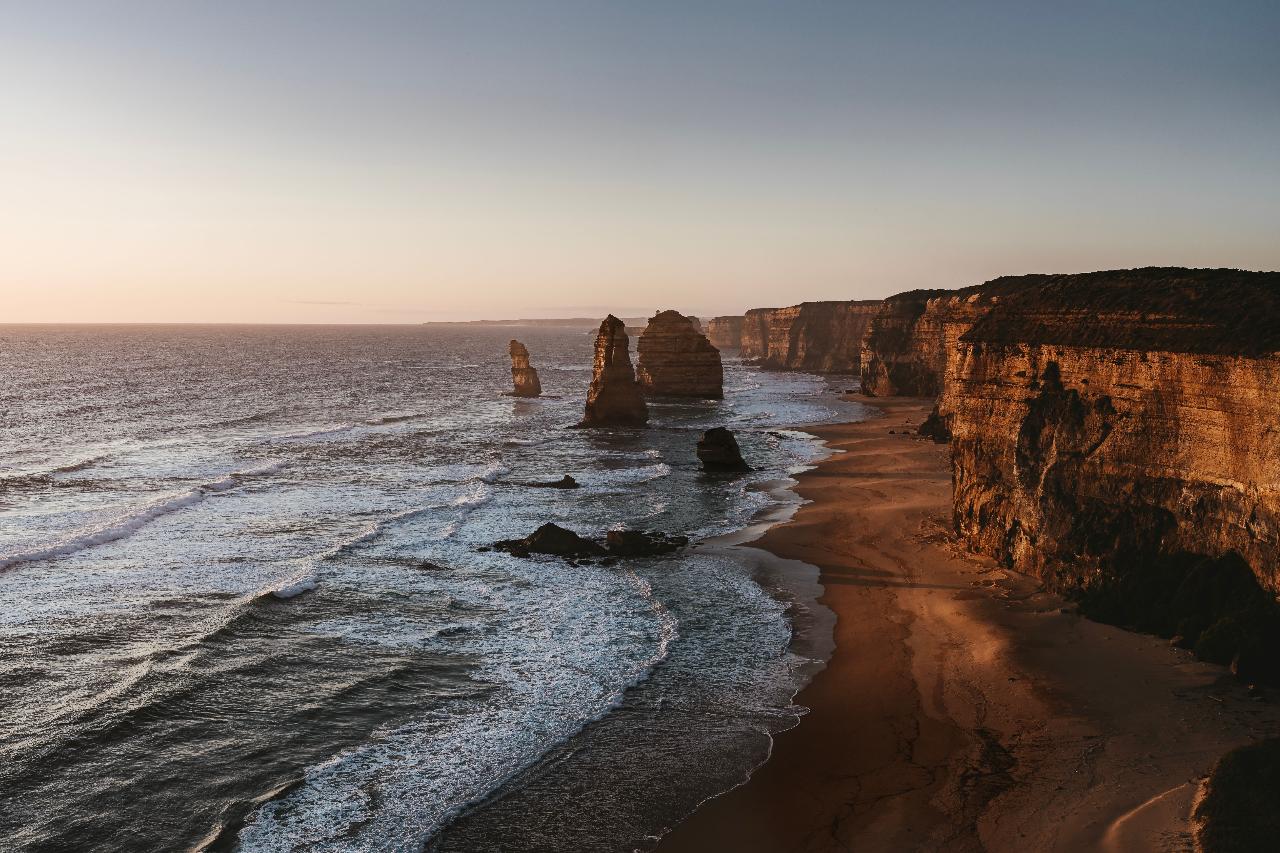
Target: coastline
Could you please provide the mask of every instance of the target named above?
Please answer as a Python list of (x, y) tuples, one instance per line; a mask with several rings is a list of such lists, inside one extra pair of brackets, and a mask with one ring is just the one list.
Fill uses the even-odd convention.
[[(807, 503), (746, 546), (819, 567), (824, 592), (818, 601), (836, 614), (835, 651), (794, 700), (811, 711), (794, 728), (775, 734), (770, 757), (745, 783), (705, 803), (663, 837), (657, 848), (665, 853), (719, 849), (746, 851), (905, 850), (1190, 850), (1187, 818), (1199, 781), (1223, 751), (1280, 730), (1280, 709), (1253, 701), (1222, 667), (1205, 664), (1159, 639), (1084, 620), (1059, 597), (1040, 591), (1036, 582), (961, 551), (949, 534), (950, 480), (945, 448), (904, 433), (927, 416), (933, 400), (869, 400), (884, 416), (860, 422), (805, 428), (838, 452), (798, 476), (794, 491)], [(795, 643), (811, 642), (799, 624)]]

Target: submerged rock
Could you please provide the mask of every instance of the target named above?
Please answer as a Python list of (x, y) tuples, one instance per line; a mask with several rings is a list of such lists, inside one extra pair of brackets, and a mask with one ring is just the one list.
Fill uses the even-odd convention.
[(603, 558), (601, 565), (613, 565), (618, 558), (655, 556), (672, 553), (688, 545), (689, 537), (638, 530), (608, 531), (604, 545), (553, 523), (546, 523), (524, 539), (504, 540), (494, 543), (493, 549), (524, 557), (540, 554), (562, 557), (571, 560), (585, 560), (590, 562), (592, 558)]
[(650, 319), (638, 342), (638, 357), (637, 379), (647, 394), (719, 399), (723, 397), (723, 370), (719, 351), (700, 330), (695, 318), (686, 317), (673, 309), (658, 313)]
[(508, 346), (512, 362), (513, 395), (519, 397), (538, 397), (541, 393), (541, 385), (536, 369), (530, 366), (530, 359), (528, 349), (523, 343), (513, 339)]
[(617, 557), (632, 557), (655, 556), (674, 552), (688, 545), (688, 536), (671, 536), (656, 532), (621, 530), (623, 531), (608, 531), (606, 538), (607, 547), (610, 554)]
[(612, 426), (644, 426), (648, 419), (648, 411), (635, 376), (629, 353), (629, 342), (623, 322), (610, 314), (601, 324), (596, 340), (593, 377), (589, 390), (581, 427)]
[(603, 556), (607, 553), (601, 545), (553, 523), (545, 523), (529, 536), (522, 539), (504, 540), (494, 543), (494, 548), (523, 558), (533, 554), (544, 554), (572, 558)]
[(734, 434), (724, 427), (717, 427), (705, 432), (702, 439), (698, 441), (696, 452), (704, 470), (716, 472), (744, 472), (752, 469), (743, 459)]
[(571, 475), (566, 475), (557, 481), (531, 482), (526, 484), (527, 486), (541, 488), (575, 489), (579, 488), (579, 484)]

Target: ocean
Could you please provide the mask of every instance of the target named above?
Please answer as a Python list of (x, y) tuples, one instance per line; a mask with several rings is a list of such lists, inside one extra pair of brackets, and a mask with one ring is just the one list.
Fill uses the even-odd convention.
[[(734, 545), (750, 526), (794, 509), (787, 478), (826, 453), (803, 425), (861, 418), (866, 409), (838, 398), (844, 380), (761, 371), (727, 357), (724, 401), (653, 401), (648, 430), (577, 430), (591, 370), (593, 335), (583, 329), (522, 327), (0, 326), (0, 847), (7, 851), (479, 851), (647, 849), (702, 801), (742, 782), (767, 756), (773, 734), (797, 723), (796, 691), (821, 663), (823, 618), (815, 570)], [(478, 550), (500, 539), (524, 536), (547, 520), (593, 536), (620, 527), (689, 535), (699, 544), (680, 554), (597, 566)], [(701, 474), (693, 449), (701, 431), (721, 424), (734, 429), (754, 472), (741, 478)], [(511, 398), (507, 340), (526, 342), (546, 394), (536, 401)], [(527, 487), (567, 474), (583, 484), (577, 491)]]

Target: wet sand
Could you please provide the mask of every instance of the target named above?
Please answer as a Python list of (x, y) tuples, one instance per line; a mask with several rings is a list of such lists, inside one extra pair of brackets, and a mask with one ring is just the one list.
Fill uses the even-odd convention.
[(1280, 734), (1280, 711), (1274, 703), (1252, 701), (1221, 667), (1204, 664), (1160, 639), (1090, 622), (1032, 581), (962, 552), (949, 536), (950, 476), (945, 447), (901, 433), (926, 417), (933, 401), (894, 399), (874, 402), (883, 418), (812, 430), (841, 452), (801, 477), (797, 491), (808, 501), (789, 522), (770, 530), (752, 546), (820, 567), (824, 602), (836, 615), (835, 648), (828, 664), (796, 698), (811, 711), (796, 728), (777, 736), (770, 760), (742, 786), (708, 802), (661, 841), (658, 851), (960, 851), (1191, 850), (1186, 818), (1199, 780), (1223, 752), (1255, 737)]

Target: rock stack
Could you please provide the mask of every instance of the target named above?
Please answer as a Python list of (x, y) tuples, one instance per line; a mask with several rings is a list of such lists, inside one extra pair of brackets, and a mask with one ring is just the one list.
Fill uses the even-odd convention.
[(517, 340), (510, 340), (509, 349), (512, 362), (513, 395), (519, 397), (538, 397), (541, 393), (540, 381), (536, 370), (530, 366), (529, 352), (526, 346)]
[(637, 378), (643, 390), (648, 394), (718, 399), (722, 397), (723, 372), (719, 350), (711, 344), (693, 319), (672, 310), (659, 312), (650, 319), (639, 341)]
[(601, 324), (596, 340), (593, 377), (588, 393), (583, 421), (578, 425), (584, 427), (607, 426), (644, 426), (648, 419), (648, 411), (633, 369), (629, 354), (629, 341), (623, 322), (610, 314)]
[(743, 459), (733, 432), (723, 427), (717, 427), (705, 432), (703, 438), (697, 442), (696, 454), (706, 472), (742, 472), (752, 470)]

